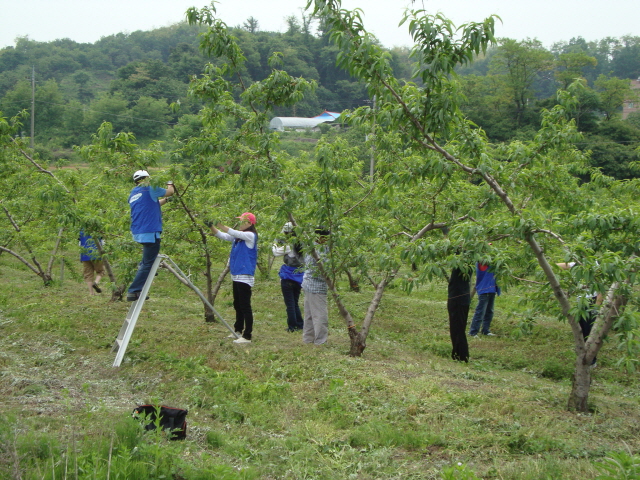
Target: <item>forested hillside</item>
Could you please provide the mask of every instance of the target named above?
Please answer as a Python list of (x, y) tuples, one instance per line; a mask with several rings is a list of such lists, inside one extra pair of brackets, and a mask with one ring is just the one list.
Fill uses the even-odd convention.
[[(199, 47), (199, 27), (178, 23), (148, 32), (118, 33), (91, 44), (82, 44), (66, 39), (43, 43), (20, 37), (15, 46), (0, 50), (0, 111), (4, 117), (11, 117), (24, 110), (28, 113), (23, 122), (27, 131), (32, 97), (32, 74), (35, 81), (35, 144), (40, 156), (50, 160), (65, 159), (73, 156), (72, 146), (87, 143), (103, 121), (112, 122), (115, 131), (131, 131), (142, 144), (165, 139), (164, 151), (171, 151), (174, 139), (186, 139), (198, 131), (200, 103), (188, 93), (191, 76), (202, 74), (208, 62), (217, 63), (214, 52), (204, 52)], [(640, 140), (640, 114), (633, 114), (625, 122), (619, 118), (624, 99), (633, 99), (628, 80), (640, 77), (640, 37), (623, 37), (589, 41), (579, 38), (556, 44), (547, 50), (538, 40), (501, 39), (473, 63), (460, 69), (459, 92), (467, 97), (462, 107), (470, 119), (483, 128), (492, 141), (500, 142), (516, 138), (529, 138), (540, 125), (540, 109), (553, 106), (557, 89), (566, 87), (580, 77), (584, 85), (574, 116), (580, 130), (586, 134), (580, 148), (592, 151), (592, 164), (618, 179), (637, 176), (631, 165), (640, 159), (636, 150)], [(241, 77), (232, 80), (247, 85), (266, 78), (273, 68), (268, 62), (273, 52), (280, 52), (281, 68), (293, 76), (317, 81), (317, 89), (295, 105), (275, 108), (275, 115), (313, 117), (324, 110), (341, 111), (372, 103), (365, 86), (336, 66), (337, 50), (320, 24), (317, 34), (312, 34), (313, 18), (292, 16), (287, 19), (288, 30), (282, 33), (260, 31), (259, 20), (249, 17), (243, 26), (230, 29), (248, 60)], [(396, 77), (418, 83), (409, 49), (397, 47), (388, 51)]]

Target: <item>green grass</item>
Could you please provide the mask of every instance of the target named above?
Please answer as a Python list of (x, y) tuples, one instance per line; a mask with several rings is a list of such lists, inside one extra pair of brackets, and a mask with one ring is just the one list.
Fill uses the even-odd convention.
[[(640, 451), (640, 385), (637, 377), (615, 370), (615, 346), (609, 343), (599, 355), (591, 390), (591, 415), (566, 412), (573, 358), (571, 336), (566, 324), (540, 317), (529, 335), (518, 335), (517, 291), (498, 297), (493, 328), (498, 337), (473, 340), (469, 365), (451, 361), (444, 284), (430, 284), (408, 296), (395, 288), (389, 290), (376, 317), (362, 358), (348, 357), (349, 340), (335, 307), (331, 303), (329, 344), (321, 348), (302, 344), (300, 335), (287, 333), (284, 307), (275, 270), (270, 279), (258, 278), (253, 294), (255, 325), (252, 345), (234, 346), (222, 325), (203, 322), (203, 308), (196, 296), (164, 270), (155, 281), (120, 368), (114, 368), (111, 348), (130, 304), (109, 302), (107, 295), (87, 297), (85, 285), (70, 279), (46, 289), (37, 278), (4, 255), (0, 256), (0, 379), (3, 427), (0, 431), (0, 478), (64, 478), (109, 478), (240, 479), (436, 479), (449, 472), (453, 478), (468, 478), (458, 463), (482, 479), (583, 479), (597, 476), (596, 461), (615, 451)], [(143, 433), (130, 415), (136, 404), (157, 403), (189, 409), (187, 441), (170, 443), (160, 433)], [(366, 290), (362, 293), (343, 292), (355, 318), (362, 318), (371, 295)], [(215, 307), (229, 322), (233, 318), (230, 285), (226, 283)]]

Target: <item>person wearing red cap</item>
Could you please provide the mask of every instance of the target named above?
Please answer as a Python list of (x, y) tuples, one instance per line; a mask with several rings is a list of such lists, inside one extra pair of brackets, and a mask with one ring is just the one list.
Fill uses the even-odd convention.
[(238, 337), (233, 342), (240, 344), (252, 342), (253, 316), (251, 304), (251, 296), (254, 283), (254, 275), (257, 263), (257, 253), (258, 235), (255, 227), (256, 221), (255, 215), (250, 212), (245, 212), (237, 218), (241, 220), (236, 230), (221, 224), (210, 226), (212, 232), (217, 238), (232, 242), (232, 247), (229, 259), (230, 272), (232, 277), (234, 306), (236, 314), (236, 320), (234, 327), (236, 334), (230, 337)]

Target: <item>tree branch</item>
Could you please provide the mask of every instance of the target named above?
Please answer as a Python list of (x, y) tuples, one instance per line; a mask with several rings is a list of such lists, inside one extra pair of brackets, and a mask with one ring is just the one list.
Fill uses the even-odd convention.
[(50, 176), (58, 182), (68, 194), (70, 192), (64, 184), (50, 171), (45, 169), (41, 166), (28, 154), (23, 150), (15, 138), (11, 138), (12, 142), (17, 146), (22, 155), (34, 165), (39, 172), (44, 173)]

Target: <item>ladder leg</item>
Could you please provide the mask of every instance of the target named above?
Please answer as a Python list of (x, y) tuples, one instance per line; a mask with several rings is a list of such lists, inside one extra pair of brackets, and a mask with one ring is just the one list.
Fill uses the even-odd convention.
[(164, 256), (157, 256), (150, 270), (149, 274), (137, 301), (133, 302), (131, 306), (118, 336), (113, 346), (112, 351), (117, 353), (112, 367), (119, 367), (122, 361), (135, 326), (141, 310), (154, 279), (159, 266)]
[(173, 267), (175, 271), (179, 274), (194, 292), (198, 295), (205, 305), (207, 305), (216, 316), (236, 338), (239, 338), (234, 329), (228, 325), (224, 319), (210, 303), (200, 290), (191, 282), (187, 275), (185, 275), (177, 265), (169, 256), (163, 255), (165, 261), (169, 262)]

